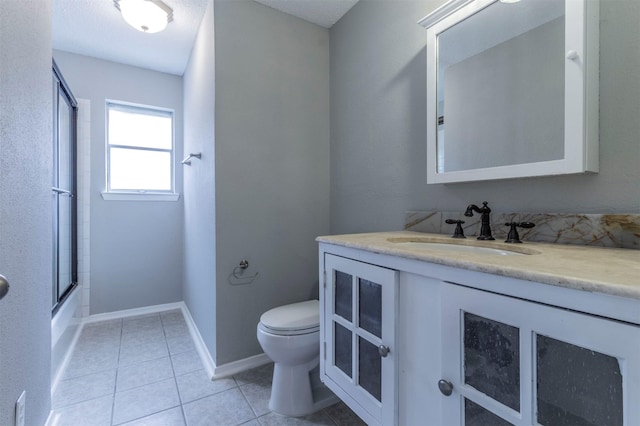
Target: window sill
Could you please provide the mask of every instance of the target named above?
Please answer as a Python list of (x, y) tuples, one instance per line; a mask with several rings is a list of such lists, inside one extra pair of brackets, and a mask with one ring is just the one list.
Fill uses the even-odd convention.
[(140, 193), (118, 192), (101, 192), (102, 198), (108, 201), (165, 201), (169, 202), (178, 201), (180, 197), (180, 193)]

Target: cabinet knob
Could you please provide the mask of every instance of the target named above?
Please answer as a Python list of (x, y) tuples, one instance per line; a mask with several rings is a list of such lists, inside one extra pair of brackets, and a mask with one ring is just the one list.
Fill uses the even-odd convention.
[(390, 351), (390, 350), (387, 346), (383, 345), (381, 345), (378, 347), (379, 355), (384, 358), (385, 356), (386, 358)]
[(0, 275), (0, 299), (2, 299), (8, 292), (10, 287), (8, 282), (6, 278), (2, 275)]
[(438, 387), (442, 394), (446, 396), (450, 396), (451, 395), (453, 390), (453, 386), (451, 382), (450, 382), (446, 380), (442, 379), (438, 381)]
[(567, 51), (566, 58), (570, 60), (574, 60), (578, 58), (578, 52), (574, 50)]

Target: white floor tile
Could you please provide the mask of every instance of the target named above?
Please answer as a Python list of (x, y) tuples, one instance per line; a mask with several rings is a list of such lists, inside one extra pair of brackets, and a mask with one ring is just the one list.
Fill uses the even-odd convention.
[(131, 319), (124, 319), (122, 331), (123, 335), (132, 334), (142, 334), (148, 332), (162, 332), (162, 325), (159, 314), (153, 314), (153, 316), (134, 317)]
[(333, 420), (336, 425), (341, 426), (366, 426), (366, 423), (359, 418), (344, 402), (338, 402), (338, 403), (328, 407), (323, 410)]
[(130, 324), (134, 323), (140, 325), (140, 324), (159, 323), (160, 321), (160, 313), (151, 313), (133, 316), (123, 318), (123, 325)]
[(184, 352), (191, 351), (195, 350), (195, 346), (192, 337), (188, 334), (173, 338), (167, 338), (167, 343), (169, 350), (170, 354), (173, 355)]
[(156, 327), (151, 327), (135, 330), (131, 330), (127, 332), (123, 332), (121, 343), (122, 347), (126, 348), (143, 344), (154, 343), (165, 343), (165, 337), (164, 332), (161, 326)]
[(186, 321), (180, 309), (175, 309), (177, 310), (173, 310), (160, 313), (161, 320), (164, 326), (168, 326), (166, 325), (185, 324), (186, 326)]
[(72, 356), (68, 367), (65, 372), (64, 379), (82, 376), (93, 373), (115, 369), (118, 365), (118, 358), (119, 346), (106, 345), (108, 346), (98, 346), (90, 350), (84, 349), (80, 347), (76, 348)]
[(77, 404), (54, 410), (59, 420), (55, 426), (110, 426), (113, 400), (112, 395), (100, 398), (94, 399)]
[(92, 330), (98, 330), (117, 329), (122, 326), (123, 320), (121, 319), (114, 319), (112, 320), (99, 321), (93, 322), (89, 322), (85, 324), (83, 329), (83, 333)]
[(199, 370), (176, 377), (177, 384), (181, 400), (183, 404), (233, 388), (237, 386), (235, 382), (232, 378), (225, 378), (211, 381), (205, 370)]
[(290, 417), (284, 416), (274, 413), (270, 413), (259, 418), (260, 424), (266, 426), (308, 426), (317, 425), (334, 426), (334, 424), (328, 416), (322, 411), (303, 417)]
[(120, 392), (126, 390), (175, 377), (174, 376), (169, 356), (153, 360), (121, 367), (118, 370), (116, 392)]
[(176, 407), (171, 409), (164, 411), (130, 422), (123, 424), (123, 426), (185, 426), (186, 424), (183, 416), (181, 407)]
[(222, 425), (229, 426), (238, 425), (251, 420), (255, 417), (251, 409), (237, 387), (205, 398), (203, 398), (183, 405), (185, 417), (189, 426), (201, 426)]
[(241, 386), (240, 389), (249, 403), (255, 414), (259, 417), (270, 412), (268, 405), (271, 394), (271, 382), (269, 381), (261, 380)]
[(165, 357), (169, 355), (166, 341), (162, 341), (146, 342), (142, 341), (137, 344), (132, 342), (126, 345), (123, 344), (120, 350), (119, 365), (122, 366), (160, 358)]
[(176, 381), (172, 378), (170, 379), (121, 392), (115, 394), (114, 404), (113, 423), (115, 425), (148, 416), (155, 413), (179, 406), (180, 402), (175, 382)]
[(104, 396), (113, 395), (116, 376), (116, 369), (109, 371), (91, 374), (71, 379), (63, 380), (59, 383), (52, 401), (53, 408), (58, 408), (70, 405)]
[(122, 320), (112, 320), (103, 322), (89, 323), (85, 324), (78, 342), (78, 344), (89, 343), (93, 341), (98, 342), (103, 342), (107, 340), (115, 339), (119, 340), (122, 327)]
[(121, 333), (120, 329), (104, 332), (88, 332), (86, 333), (83, 331), (76, 345), (81, 348), (85, 348), (89, 349), (95, 346), (120, 345)]
[(198, 370), (202, 369), (204, 367), (198, 354), (196, 351), (188, 351), (180, 354), (172, 355), (171, 358), (174, 370), (175, 375), (177, 376)]
[(170, 323), (163, 326), (165, 334), (167, 339), (174, 338), (186, 335), (190, 335), (188, 327), (185, 323), (175, 322), (177, 323)]
[(243, 385), (257, 381), (272, 381), (273, 373), (274, 363), (269, 363), (262, 366), (245, 371), (237, 374), (233, 376), (236, 381), (239, 385)]

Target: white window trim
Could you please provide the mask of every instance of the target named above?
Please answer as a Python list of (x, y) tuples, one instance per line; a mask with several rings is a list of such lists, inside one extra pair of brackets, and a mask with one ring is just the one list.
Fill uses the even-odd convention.
[[(101, 194), (102, 198), (107, 201), (170, 201), (168, 202), (178, 201), (180, 197), (180, 193), (176, 192), (175, 181), (176, 168), (175, 133), (175, 112), (173, 109), (154, 106), (107, 99), (105, 103), (105, 184), (107, 187)], [(167, 191), (146, 190), (109, 190), (109, 154), (108, 123), (109, 109), (110, 105), (114, 105), (118, 107), (137, 109), (170, 113), (172, 120), (172, 137), (171, 160), (171, 183), (172, 189)]]
[(155, 193), (133, 192), (111, 192), (103, 191), (101, 194), (103, 199), (107, 201), (178, 201), (180, 197), (180, 193)]

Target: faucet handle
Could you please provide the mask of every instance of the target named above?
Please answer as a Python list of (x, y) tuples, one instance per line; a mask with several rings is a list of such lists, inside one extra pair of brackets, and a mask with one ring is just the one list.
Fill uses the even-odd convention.
[(527, 229), (535, 227), (535, 224), (531, 222), (521, 222), (516, 225), (516, 226)]
[(526, 228), (532, 228), (536, 225), (531, 222), (510, 222), (505, 224), (505, 226), (510, 226), (510, 230), (509, 230), (507, 238), (505, 241), (507, 243), (522, 243), (518, 234), (517, 227)]
[(451, 224), (456, 224), (456, 227), (452, 236), (452, 238), (466, 238), (462, 227), (461, 224), (465, 223), (465, 221), (461, 220), (446, 219), (444, 223)]

